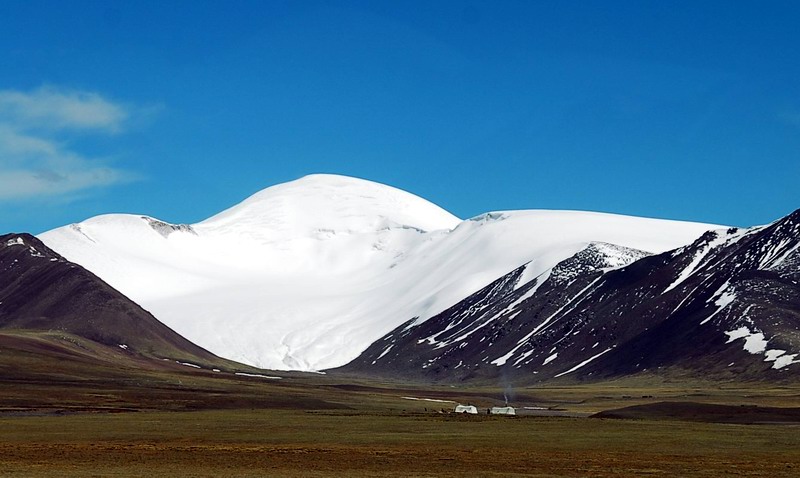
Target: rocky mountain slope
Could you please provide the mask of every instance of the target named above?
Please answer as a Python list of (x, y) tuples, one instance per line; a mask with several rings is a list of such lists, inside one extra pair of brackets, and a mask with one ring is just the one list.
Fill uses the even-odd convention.
[(800, 374), (800, 260), (800, 210), (769, 225), (747, 229), (720, 229), (707, 232), (690, 244), (658, 255), (603, 243), (593, 243), (527, 282), (523, 280), (530, 265), (519, 267), (427, 321), (409, 320), (376, 342), (343, 370), (371, 375), (422, 380), (532, 383), (552, 379), (596, 379), (654, 371), (660, 374), (684, 374), (715, 379), (778, 380)]

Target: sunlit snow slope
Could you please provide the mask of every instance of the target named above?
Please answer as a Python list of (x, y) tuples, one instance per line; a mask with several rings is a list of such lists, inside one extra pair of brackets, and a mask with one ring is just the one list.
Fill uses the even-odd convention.
[(318, 370), (346, 364), (377, 339), (411, 318), (427, 319), (513, 269), (530, 262), (520, 285), (594, 242), (604, 242), (657, 253), (690, 243), (705, 231), (719, 226), (595, 213), (566, 211), (516, 211), (489, 213), (464, 222), (435, 205), (406, 192), (369, 181), (333, 175), (313, 175), (263, 190), (220, 214), (194, 225), (171, 225), (146, 216), (106, 215), (50, 231), (39, 236), (48, 246), (107, 281), (185, 337), (223, 357), (266, 368), (279, 369)]

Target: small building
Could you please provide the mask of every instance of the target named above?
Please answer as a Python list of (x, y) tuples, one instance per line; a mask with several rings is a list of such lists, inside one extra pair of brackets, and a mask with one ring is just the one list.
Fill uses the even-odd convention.
[(460, 404), (455, 407), (455, 413), (459, 413), (478, 414), (477, 408), (475, 406), (471, 405), (462, 405)]
[(515, 408), (513, 407), (508, 406), (504, 406), (502, 407), (492, 407), (490, 410), (490, 414), (497, 415), (516, 415)]

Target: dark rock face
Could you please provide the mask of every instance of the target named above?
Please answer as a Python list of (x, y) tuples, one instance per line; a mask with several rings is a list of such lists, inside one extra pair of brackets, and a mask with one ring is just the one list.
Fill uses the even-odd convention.
[(187, 232), (196, 235), (196, 233), (190, 225), (184, 224), (171, 224), (146, 216), (141, 216), (153, 229), (164, 237), (167, 237), (174, 232)]
[(623, 376), (646, 371), (668, 374), (686, 374), (716, 379), (775, 380), (798, 376), (800, 366), (800, 332), (800, 210), (770, 225), (756, 228), (710, 231), (691, 244), (657, 256), (597, 242), (526, 284), (519, 284), (524, 265), (422, 324), (413, 319), (376, 342), (342, 370), (371, 375), (447, 382), (512, 380), (516, 383), (531, 383), (557, 378), (581, 380)]
[(218, 357), (188, 341), (157, 320), (149, 313), (91, 273), (57, 254), (32, 235), (26, 234), (10, 234), (0, 236), (0, 329), (19, 329), (63, 332), (77, 335), (108, 346), (120, 347), (128, 352), (149, 357), (193, 360), (209, 362), (220, 361)]

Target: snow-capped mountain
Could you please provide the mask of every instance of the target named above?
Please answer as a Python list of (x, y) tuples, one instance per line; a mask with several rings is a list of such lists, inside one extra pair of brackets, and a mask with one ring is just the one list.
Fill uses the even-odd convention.
[(800, 337), (800, 210), (770, 225), (741, 230), (734, 228), (709, 231), (689, 245), (655, 256), (619, 247), (594, 243), (528, 282), (522, 280), (527, 266), (520, 267), (425, 323), (407, 322), (377, 341), (345, 370), (383, 376), (452, 381), (476, 379), (533, 382), (566, 376), (570, 378), (598, 378), (658, 370), (660, 374), (691, 374), (708, 378), (779, 379), (800, 371)]
[(592, 246), (604, 256), (598, 267), (615, 268), (648, 254), (659, 253), (689, 244), (708, 230), (719, 226), (587, 212), (526, 210), (489, 213), (463, 221), (435, 205), (409, 193), (370, 181), (333, 175), (314, 175), (266, 189), (233, 207), (200, 223), (173, 225), (148, 216), (124, 215), (101, 216), (41, 234), (41, 241), (70, 260), (84, 266), (154, 314), (160, 320), (194, 342), (223, 357), (265, 368), (305, 370), (320, 370), (344, 365), (401, 324), (422, 324), (513, 270), (519, 276), (504, 288), (521, 294), (533, 288), (557, 265)]

